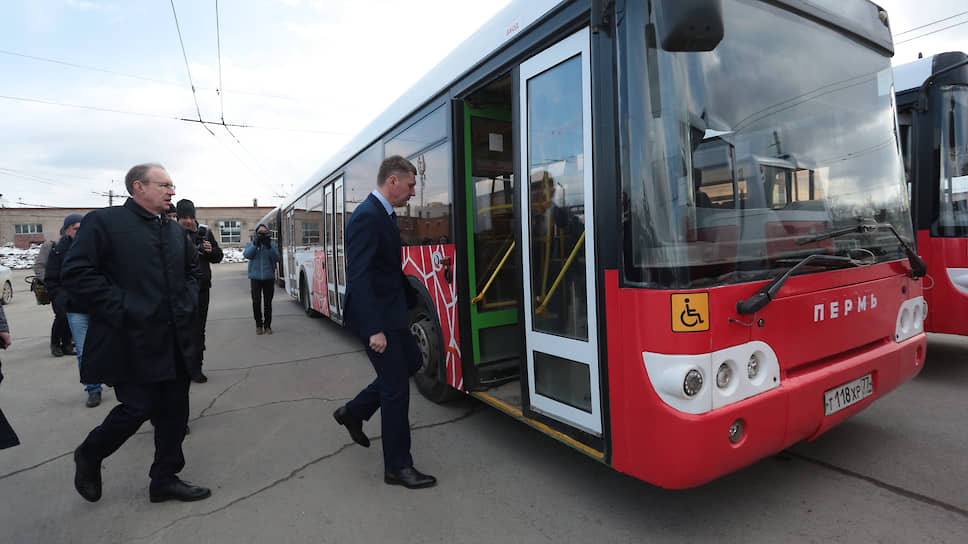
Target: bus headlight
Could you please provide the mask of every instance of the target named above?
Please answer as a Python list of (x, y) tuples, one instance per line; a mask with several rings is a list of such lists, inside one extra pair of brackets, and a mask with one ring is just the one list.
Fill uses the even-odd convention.
[(748, 379), (752, 380), (758, 375), (759, 371), (759, 363), (757, 357), (754, 355), (750, 357), (748, 362), (747, 369)]
[(732, 373), (730, 368), (728, 364), (724, 361), (719, 367), (716, 378), (716, 383), (718, 388), (722, 389), (726, 388), (730, 382)]
[(683, 391), (687, 397), (692, 397), (699, 393), (703, 384), (702, 374), (696, 369), (692, 369), (687, 372), (683, 382)]

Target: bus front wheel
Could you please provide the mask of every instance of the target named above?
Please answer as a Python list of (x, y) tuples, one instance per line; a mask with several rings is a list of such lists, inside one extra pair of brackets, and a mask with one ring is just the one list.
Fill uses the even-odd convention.
[(458, 397), (458, 391), (449, 385), (446, 381), (441, 334), (431, 313), (421, 306), (410, 311), (410, 331), (415, 339), (423, 360), (422, 365), (413, 377), (420, 393), (429, 400), (436, 403), (443, 403)]

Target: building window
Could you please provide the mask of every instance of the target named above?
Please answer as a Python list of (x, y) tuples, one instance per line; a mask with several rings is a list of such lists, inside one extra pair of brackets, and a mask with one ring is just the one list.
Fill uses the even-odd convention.
[(315, 222), (306, 221), (302, 223), (302, 245), (308, 245), (319, 244), (320, 240), (320, 224)]
[(15, 224), (15, 234), (39, 234), (43, 233), (42, 224)]
[(219, 222), (220, 238), (220, 242), (224, 244), (229, 243), (241, 243), (241, 223), (237, 220), (225, 220)]

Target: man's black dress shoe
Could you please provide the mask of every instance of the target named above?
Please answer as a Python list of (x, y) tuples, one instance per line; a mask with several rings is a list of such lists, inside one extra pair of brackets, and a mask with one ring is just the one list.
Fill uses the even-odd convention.
[(351, 414), (344, 405), (335, 411), (333, 415), (335, 420), (341, 425), (345, 426), (354, 442), (364, 447), (370, 447), (370, 442), (362, 429), (362, 421)]
[(395, 471), (385, 471), (385, 483), (392, 485), (402, 485), (410, 489), (415, 489), (431, 487), (436, 485), (436, 478), (432, 476), (421, 473), (411, 466), (406, 468)]
[(82, 497), (91, 502), (96, 502), (101, 498), (102, 492), (102, 486), (100, 462), (93, 462), (82, 455), (79, 447), (74, 451), (75, 471), (75, 478), (74, 480), (75, 488)]
[(201, 372), (196, 373), (198, 374), (193, 374), (190, 378), (193, 382), (198, 383), (206, 383), (208, 380), (207, 376), (206, 376)]
[(150, 502), (155, 503), (170, 500), (176, 500), (187, 502), (201, 500), (211, 496), (211, 489), (193, 485), (176, 478), (162, 484), (157, 484), (152, 483), (149, 489)]

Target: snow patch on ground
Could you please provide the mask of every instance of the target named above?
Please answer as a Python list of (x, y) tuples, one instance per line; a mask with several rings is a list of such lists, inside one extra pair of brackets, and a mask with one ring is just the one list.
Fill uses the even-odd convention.
[[(0, 246), (0, 265), (13, 269), (31, 269), (39, 251), (40, 245), (35, 245), (28, 249), (22, 249), (14, 247), (10, 242), (4, 246)], [(242, 248), (223, 248), (223, 263), (237, 263), (247, 261), (242, 256)]]

